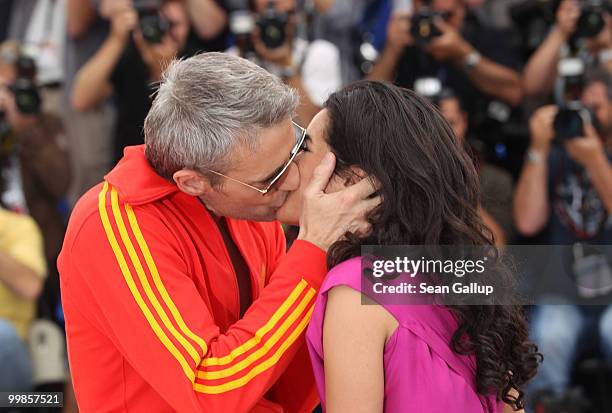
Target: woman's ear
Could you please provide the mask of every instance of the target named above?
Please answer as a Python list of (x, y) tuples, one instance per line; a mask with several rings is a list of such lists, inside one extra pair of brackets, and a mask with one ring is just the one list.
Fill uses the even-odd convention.
[(212, 190), (212, 186), (208, 178), (207, 178), (196, 171), (187, 169), (183, 169), (173, 173), (173, 180), (181, 191), (189, 195), (196, 196), (201, 196)]

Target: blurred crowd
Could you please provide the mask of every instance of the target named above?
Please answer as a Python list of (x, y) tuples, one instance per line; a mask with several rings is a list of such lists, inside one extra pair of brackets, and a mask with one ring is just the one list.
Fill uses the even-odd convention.
[[(67, 218), (78, 197), (101, 180), (128, 145), (143, 144), (142, 127), (158, 83), (171, 60), (209, 51), (226, 51), (253, 60), (297, 90), (301, 99), (295, 121), (306, 127), (331, 92), (361, 78), (393, 82), (429, 98), (437, 106), (473, 158), (480, 175), (482, 194), (480, 213), (500, 244), (559, 244), (576, 246), (575, 263), (590, 257), (582, 252), (586, 244), (612, 244), (612, 3), (608, 0), (89, 0), (0, 0), (0, 360), (0, 391), (31, 389), (49, 383), (69, 383), (65, 362), (56, 265)], [(546, 359), (529, 392), (544, 412), (554, 412), (558, 405), (577, 413), (596, 404), (612, 411), (608, 393), (596, 389), (612, 362), (612, 306), (537, 306), (532, 310), (531, 333)], [(583, 379), (584, 392), (577, 391), (578, 363), (586, 354), (597, 358), (595, 379)], [(575, 265), (578, 278), (595, 271), (612, 286), (612, 263), (600, 259), (596, 267)], [(602, 286), (601, 296), (611, 292)]]

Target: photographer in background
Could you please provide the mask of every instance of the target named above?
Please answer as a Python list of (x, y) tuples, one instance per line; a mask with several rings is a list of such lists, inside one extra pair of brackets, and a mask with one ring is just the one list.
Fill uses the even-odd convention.
[(11, 13), (8, 39), (19, 42), (36, 63), (37, 71), (37, 81), (40, 92), (43, 97), (43, 108), (45, 112), (52, 113), (58, 116), (62, 117), (62, 90), (65, 79), (64, 61), (66, 38), (66, 0), (21, 0), (14, 2)]
[(54, 115), (41, 111), (42, 104), (36, 82), (36, 69), (33, 60), (22, 54), (17, 44), (7, 42), (0, 45), (0, 162), (1, 166), (0, 197), (2, 204), (7, 208), (16, 212), (30, 213), (41, 229), (45, 242), (45, 255), (50, 269), (55, 269), (55, 262), (63, 241), (65, 219), (60, 208), (60, 203), (66, 195), (70, 181), (69, 158), (63, 125), (60, 119)]
[[(56, 116), (41, 110), (43, 99), (40, 94), (34, 59), (24, 55), (18, 44), (7, 42), (0, 45), (0, 335), (0, 388), (4, 390), (23, 391), (32, 390), (32, 363), (25, 346), (30, 328), (35, 329), (38, 324), (32, 322), (38, 315), (52, 318), (59, 301), (59, 279), (55, 262), (63, 241), (65, 220), (61, 205), (68, 188), (70, 175), (67, 145), (61, 120)], [(33, 329), (32, 333), (31, 349), (49, 349)], [(36, 370), (40, 374), (42, 364), (34, 355)], [(51, 359), (54, 354), (43, 353), (43, 359)], [(65, 402), (69, 406), (68, 393)]]
[(243, 16), (243, 33), (236, 33), (236, 46), (229, 49), (228, 53), (237, 54), (253, 61), (270, 72), (278, 76), (288, 85), (297, 90), (300, 96), (300, 104), (297, 109), (297, 122), (307, 126), (330, 94), (341, 87), (340, 56), (337, 46), (325, 40), (315, 40), (310, 42), (297, 36), (298, 26), (298, 12), (295, 0), (250, 0), (251, 20)]
[[(539, 244), (573, 245), (572, 270), (578, 287), (595, 272), (600, 274), (610, 271), (610, 264), (581, 266), (575, 265), (584, 258), (595, 258), (584, 254), (590, 244), (612, 244), (612, 174), (611, 151), (605, 147), (610, 141), (612, 112), (610, 75), (602, 70), (586, 74), (585, 85), (580, 97), (580, 103), (591, 111), (591, 116), (574, 102), (563, 105), (541, 107), (530, 119), (531, 143), (515, 193), (514, 212), (517, 228), (523, 235), (533, 236), (539, 233)], [(531, 396), (539, 403), (548, 392), (562, 401), (572, 396), (567, 393), (574, 364), (586, 345), (597, 345), (605, 358), (612, 361), (612, 306), (539, 305), (534, 307), (531, 319), (531, 335), (546, 358), (531, 386)], [(587, 326), (595, 326), (596, 339), (586, 338)]]
[(84, 65), (77, 73), (71, 96), (72, 106), (77, 110), (87, 110), (113, 95), (117, 108), (117, 117), (115, 126), (113, 155), (115, 159), (121, 158), (124, 146), (143, 143), (142, 130), (145, 117), (150, 107), (152, 90), (150, 84), (158, 82), (165, 67), (184, 47), (189, 31), (189, 22), (184, 3), (179, 0), (165, 0), (160, 2), (143, 0), (101, 0), (100, 13), (111, 20), (111, 30), (101, 47)]
[(608, 6), (604, 6), (608, 0), (579, 2), (575, 0), (562, 0), (556, 12), (556, 23), (552, 28), (544, 41), (534, 53), (526, 64), (523, 75), (524, 90), (527, 95), (546, 95), (552, 92), (554, 87), (560, 60), (564, 57), (580, 54), (587, 60), (590, 66), (602, 66), (612, 73), (612, 17)]
[(566, 131), (555, 131), (554, 124), (559, 108), (553, 105), (540, 108), (530, 119), (531, 142), (516, 190), (514, 202), (514, 216), (518, 231), (527, 236), (533, 236), (544, 230), (542, 242), (546, 244), (570, 244), (582, 240), (587, 240), (592, 243), (612, 243), (612, 170), (609, 146), (612, 123), (611, 85), (610, 75), (602, 70), (587, 73), (580, 102), (592, 111), (597, 128), (585, 122), (581, 136), (574, 136), (561, 140), (556, 136)]
[[(0, 45), (0, 206), (24, 216), (8, 219), (14, 215), (5, 214), (7, 223), (7, 242), (15, 243), (15, 248), (30, 248), (29, 256), (35, 263), (27, 274), (4, 274), (5, 277), (19, 277), (13, 281), (37, 285), (26, 295), (15, 290), (13, 295), (0, 291), (0, 318), (11, 317), (21, 320), (19, 329), (24, 330), (36, 314), (34, 302), (39, 303), (38, 316), (53, 318), (59, 299), (59, 278), (56, 265), (56, 260), (63, 242), (65, 231), (65, 199), (70, 183), (70, 168), (67, 144), (63, 123), (56, 115), (42, 111), (42, 102), (36, 80), (36, 69), (33, 59), (23, 55), (17, 44), (7, 42)], [(43, 286), (43, 279), (45, 262), (48, 272)], [(38, 227), (29, 223), (30, 219), (26, 214), (33, 218)], [(39, 228), (44, 242), (36, 241), (40, 237)], [(38, 264), (38, 254), (43, 264)]]
[(483, 25), (476, 17), (471, 14), (462, 0), (434, 0), (429, 2), (415, 1), (414, 14), (394, 13), (389, 21), (386, 44), (368, 79), (395, 81), (400, 86), (413, 88), (416, 80), (425, 77), (436, 77), (447, 87), (452, 87), (466, 105), (467, 113), (486, 112), (487, 99), (497, 99), (511, 106), (520, 105), (522, 98), (520, 76), (516, 70), (519, 63), (507, 42), (507, 36)]

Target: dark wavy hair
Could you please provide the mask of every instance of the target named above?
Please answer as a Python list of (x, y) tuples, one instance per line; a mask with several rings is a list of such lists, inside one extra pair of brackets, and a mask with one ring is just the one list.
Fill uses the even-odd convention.
[[(361, 245), (485, 245), (494, 249), (492, 234), (483, 223), (478, 213), (479, 187), (477, 173), (469, 156), (455, 137), (449, 125), (434, 106), (411, 91), (382, 82), (360, 81), (331, 95), (324, 106), (328, 110), (327, 140), (337, 158), (336, 174), (349, 177), (349, 166), (357, 166), (380, 183), (381, 205), (369, 215), (372, 232), (363, 238), (350, 233), (331, 247), (328, 253), (328, 264), (330, 268), (350, 258), (361, 255)], [(476, 383), (478, 392), (484, 395), (495, 393), (498, 397), (518, 410), (524, 407), (524, 395), (521, 389), (536, 373), (541, 356), (537, 351), (537, 346), (528, 340), (528, 326), (521, 306), (481, 305), (448, 305), (459, 319), (459, 326), (450, 343), (454, 351), (460, 354), (474, 354), (477, 361)]]

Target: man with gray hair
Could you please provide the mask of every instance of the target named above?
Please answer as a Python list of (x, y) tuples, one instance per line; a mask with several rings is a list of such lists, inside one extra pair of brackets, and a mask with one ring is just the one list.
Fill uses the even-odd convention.
[(302, 335), (312, 312), (317, 290), (326, 272), (325, 250), (347, 231), (367, 231), (366, 215), (380, 200), (371, 197), (374, 190), (367, 179), (332, 195), (323, 192), (334, 170), (335, 160), (330, 153), (316, 171), (304, 199), (299, 237), (286, 254), (284, 235), (275, 215), (290, 191), (297, 189), (300, 174), (292, 160), (302, 151), (307, 132), (290, 120), (299, 102), (296, 93), (266, 71), (241, 58), (211, 52), (169, 65), (145, 124), (145, 146), (127, 148), (120, 163), (79, 201), (72, 214), (59, 262), (71, 370), (78, 404), (82, 411), (213, 412), (311, 412), (319, 401)]

